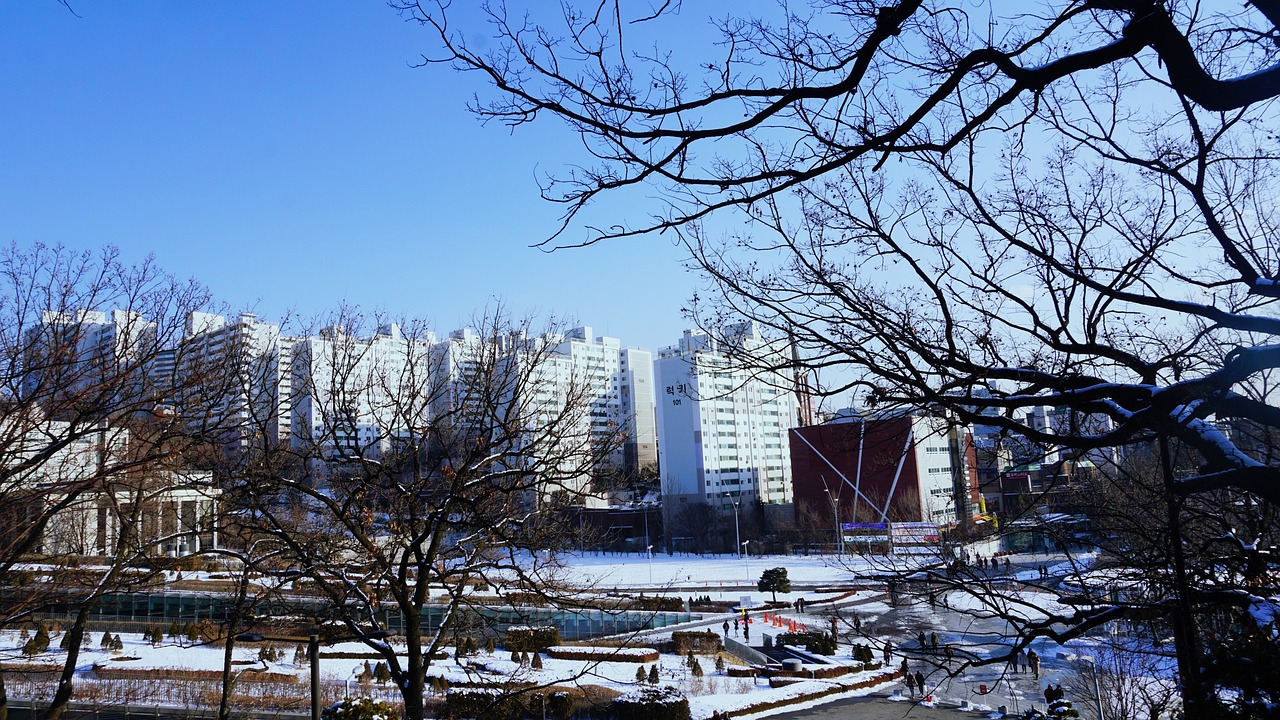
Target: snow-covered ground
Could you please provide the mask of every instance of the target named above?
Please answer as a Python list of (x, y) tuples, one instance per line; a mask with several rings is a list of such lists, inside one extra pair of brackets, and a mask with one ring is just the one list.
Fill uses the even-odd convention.
[[(852, 664), (850, 642), (866, 642), (880, 648), (888, 638), (901, 647), (922, 627), (935, 629), (945, 643), (1000, 644), (1000, 631), (984, 632), (971, 624), (977, 601), (962, 593), (949, 593), (935, 606), (891, 607), (882, 593), (865, 585), (883, 567), (856, 557), (738, 556), (587, 554), (567, 556), (566, 574), (592, 592), (622, 591), (697, 597), (756, 606), (772, 598), (772, 593), (758, 591), (754, 585), (765, 569), (784, 566), (794, 587), (790, 593), (777, 593), (777, 600), (791, 603), (800, 598), (815, 604), (804, 614), (789, 611), (782, 615), (815, 629), (826, 629), (832, 600), (839, 599), (845, 622), (857, 615), (865, 625), (862, 635), (846, 634), (836, 661)], [(715, 712), (733, 712), (736, 718), (744, 708), (789, 697), (837, 690), (828, 699), (902, 688), (896, 683), (842, 692), (836, 687), (867, 679), (871, 674), (850, 675), (833, 681), (809, 681), (771, 690), (766, 683), (714, 672), (715, 657), (699, 658), (706, 675), (694, 678), (681, 656), (663, 655), (658, 662), (660, 680), (687, 693), (695, 718), (708, 718)], [(542, 670), (522, 667), (500, 648), (497, 653), (436, 661), (430, 673), (455, 683), (464, 681), (526, 679), (542, 684), (569, 683), (624, 691), (637, 687), (636, 663), (568, 661), (544, 657)], [(186, 646), (170, 641), (155, 648), (137, 635), (123, 634), (124, 650), (114, 653), (97, 648), (98, 636), (80, 658), (81, 687), (93, 687), (93, 666), (143, 670), (182, 669), (212, 673), (222, 669), (223, 653), (220, 644)], [(365, 693), (395, 698), (393, 687), (359, 686), (355, 680), (365, 668), (370, 650), (357, 642), (325, 647), (321, 666), (329, 697)], [(937, 680), (942, 697), (979, 701), (986, 699), (974, 694), (980, 684), (1009, 685), (1009, 697), (1034, 698), (1038, 685), (1028, 677), (1026, 688), (1007, 681), (997, 665), (954, 680)], [(306, 664), (293, 664), (295, 646), (284, 646), (278, 662), (262, 662), (256, 645), (243, 644), (235, 650), (236, 669), (246, 680), (262, 670), (298, 677), (297, 689), (305, 693)], [(1011, 589), (1005, 601), (1028, 619), (1068, 610), (1053, 593)], [(31, 658), (20, 657), (21, 637), (15, 632), (0, 633), (0, 660), (10, 663), (56, 664), (63, 658), (56, 635), (47, 654)], [(1046, 678), (1057, 678), (1070, 661), (1054, 662), (1059, 649), (1068, 655), (1091, 652), (1088, 639), (1062, 649), (1042, 646)], [(1015, 563), (1045, 564), (1050, 575), (1068, 575), (1072, 566), (1042, 558), (1015, 558)], [(732, 615), (711, 615), (685, 629), (709, 629), (719, 632)], [(657, 644), (669, 638), (670, 628), (648, 632), (634, 639), (639, 644)], [(767, 625), (757, 610), (752, 638), (785, 630)], [(172, 694), (149, 702), (178, 705), (198, 701)], [(1014, 569), (1009, 579), (1035, 580), (1040, 570)], [(855, 585), (863, 588), (851, 596), (834, 590)], [(957, 628), (955, 619), (963, 616), (970, 624)], [(921, 557), (891, 562), (918, 563)], [(741, 635), (731, 629), (731, 638), (741, 641)]]

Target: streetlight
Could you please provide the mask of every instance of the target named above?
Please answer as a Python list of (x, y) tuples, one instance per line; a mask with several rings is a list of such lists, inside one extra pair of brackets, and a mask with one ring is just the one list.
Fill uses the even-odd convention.
[[(310, 667), (311, 720), (320, 720), (320, 684), (319, 651), (320, 639), (318, 633), (311, 633), (308, 638), (308, 660)], [(274, 642), (295, 642), (296, 638), (266, 636), (258, 633), (243, 633), (234, 637), (236, 641), (253, 642), (267, 641)], [(364, 636), (347, 636), (327, 639), (328, 644), (353, 640), (374, 639), (383, 639), (393, 634), (385, 630), (380, 630)]]
[(744, 566), (746, 569), (747, 581), (749, 585), (751, 581), (751, 573), (749, 565), (749, 556), (748, 545), (751, 540), (746, 540), (741, 543), (742, 551), (742, 557), (744, 561)]
[(646, 549), (648, 562), (649, 573), (649, 577), (650, 585), (653, 585), (653, 577), (652, 556), (652, 552), (653, 546), (649, 544)]
[[(742, 546), (742, 542), (740, 537), (739, 514), (739, 505), (738, 498), (727, 492), (722, 495), (730, 499), (734, 507), (735, 527), (735, 541), (738, 546)], [(740, 558), (741, 556), (741, 552), (739, 552)]]
[(833, 511), (833, 523), (836, 536), (836, 547), (838, 555), (843, 555), (844, 549), (839, 514), (839, 497), (832, 494), (829, 488), (823, 488), (831, 503)]
[(1096, 661), (1092, 656), (1079, 656), (1080, 660), (1086, 663), (1091, 667), (1095, 693), (1095, 700), (1098, 712), (1099, 720), (1106, 720), (1101, 699), (1100, 689)]

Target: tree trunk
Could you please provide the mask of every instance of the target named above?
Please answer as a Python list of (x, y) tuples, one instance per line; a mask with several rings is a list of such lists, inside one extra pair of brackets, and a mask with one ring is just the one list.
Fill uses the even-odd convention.
[(430, 650), (422, 648), (421, 614), (402, 610), (401, 614), (408, 653), (404, 678), (400, 685), (405, 711), (405, 720), (423, 720), (425, 716), (424, 694), (425, 686), (425, 674), (430, 662), (425, 654)]
[(231, 712), (231, 698), (233, 690), (234, 680), (231, 669), (235, 644), (235, 639), (242, 616), (248, 591), (249, 580), (248, 575), (249, 571), (247, 561), (242, 568), (242, 573), (239, 579), (236, 601), (231, 610), (231, 614), (225, 626), (226, 634), (221, 682), (221, 688), (217, 720), (228, 720)]
[(8, 716), (8, 701), (7, 692), (4, 680), (4, 671), (0, 669), (0, 720), (7, 720)]
[(79, 655), (93, 600), (88, 600), (81, 607), (73, 623), (66, 633), (67, 654), (57, 688), (48, 708), (42, 716), (42, 720), (58, 720), (63, 714), (73, 695), (74, 689), (74, 679)]
[(1159, 440), (1164, 488), (1173, 564), (1173, 576), (1176, 595), (1176, 604), (1171, 619), (1175, 642), (1176, 656), (1185, 715), (1189, 718), (1206, 717), (1209, 701), (1204, 690), (1204, 684), (1200, 669), (1200, 651), (1195, 628), (1195, 621), (1190, 588), (1187, 579), (1186, 564), (1180, 522), (1181, 497), (1177, 493), (1175, 487), (1176, 481), (1167, 437), (1162, 435)]

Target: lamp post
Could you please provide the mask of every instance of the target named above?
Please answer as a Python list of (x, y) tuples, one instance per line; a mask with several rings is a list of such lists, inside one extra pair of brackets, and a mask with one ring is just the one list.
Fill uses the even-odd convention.
[(829, 488), (823, 488), (831, 503), (833, 511), (833, 523), (836, 536), (836, 547), (838, 555), (843, 555), (844, 550), (843, 543), (843, 536), (841, 530), (838, 505), (839, 501), (838, 496), (833, 495)]
[[(309, 635), (307, 654), (310, 667), (310, 714), (311, 720), (320, 720), (320, 683), (319, 652), (320, 638), (318, 634), (313, 632)], [(256, 633), (242, 633), (234, 638), (239, 641), (252, 642), (268, 641), (273, 642), (296, 642), (296, 638), (266, 636)], [(347, 636), (328, 639), (327, 643), (331, 643), (368, 639), (381, 639), (391, 636), (390, 631), (380, 630), (364, 636)]]
[(751, 581), (751, 573), (749, 565), (749, 552), (748, 545), (751, 540), (746, 540), (741, 543), (742, 553), (742, 557), (746, 571), (747, 581), (749, 585)]
[(1095, 693), (1095, 700), (1098, 712), (1099, 720), (1106, 720), (1101, 699), (1100, 687), (1098, 677), (1097, 667), (1095, 658), (1088, 656), (1080, 656), (1080, 659), (1091, 667)]
[[(742, 542), (740, 536), (739, 513), (739, 503), (738, 498), (727, 492), (722, 494), (731, 500), (734, 508), (735, 526), (735, 542), (737, 546), (741, 546)], [(739, 555), (741, 558), (741, 551), (739, 551)]]
[(653, 547), (652, 545), (648, 545), (646, 549), (648, 562), (649, 575), (649, 579), (650, 585), (653, 585), (652, 551)]

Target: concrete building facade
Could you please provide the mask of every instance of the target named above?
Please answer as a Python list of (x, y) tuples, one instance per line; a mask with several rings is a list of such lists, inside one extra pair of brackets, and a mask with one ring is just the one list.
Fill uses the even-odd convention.
[(791, 381), (783, 373), (752, 370), (741, 358), (776, 356), (780, 349), (764, 340), (754, 324), (746, 323), (726, 329), (722, 343), (704, 332), (686, 331), (677, 345), (660, 352), (654, 364), (657, 405), (657, 430), (665, 517), (671, 518), (689, 504), (706, 503), (725, 516), (757, 502), (766, 507), (788, 505), (792, 498), (788, 430), (795, 425), (797, 404)]

